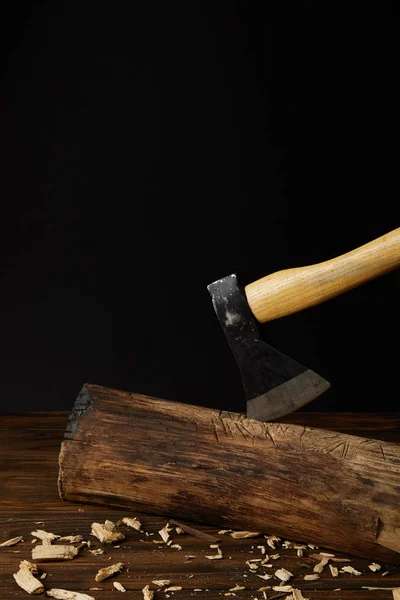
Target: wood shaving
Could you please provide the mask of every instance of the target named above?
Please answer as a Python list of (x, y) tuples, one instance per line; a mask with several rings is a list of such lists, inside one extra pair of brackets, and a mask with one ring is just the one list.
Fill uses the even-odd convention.
[(45, 572), (43, 572), (40, 577), (41, 580), (43, 580), (47, 577), (47, 573)]
[(104, 554), (104, 549), (100, 548), (97, 549), (89, 550), (90, 553), (96, 556), (96, 555), (100, 555)]
[(266, 553), (266, 549), (265, 545), (259, 545), (258, 544), (257, 549), (260, 549), (261, 553), (261, 554), (265, 555)]
[(122, 570), (124, 566), (123, 563), (119, 562), (112, 565), (103, 568), (98, 571), (95, 577), (96, 582), (99, 582), (104, 580), (118, 573)]
[(60, 600), (95, 600), (93, 597), (86, 594), (71, 591), (63, 589), (54, 588), (46, 591), (46, 595), (54, 598)]
[(340, 571), (341, 573), (346, 572), (350, 574), (358, 576), (362, 575), (363, 574), (359, 571), (348, 565), (347, 565), (343, 567), (342, 568)]
[(92, 523), (91, 530), (91, 534), (98, 538), (101, 543), (110, 543), (118, 541), (121, 541), (125, 539), (125, 535), (121, 532), (116, 529), (116, 524), (111, 521), (106, 520), (104, 525), (96, 522)]
[(79, 552), (79, 548), (69, 545), (56, 545), (45, 544), (41, 545), (36, 545), (32, 550), (32, 559), (40, 561), (47, 561), (70, 560), (77, 556)]
[(23, 536), (19, 536), (12, 538), (0, 544), (0, 547), (9, 547), (15, 545), (23, 540)]
[(206, 558), (210, 560), (216, 560), (221, 559), (223, 558), (223, 554), (220, 548), (219, 547), (216, 555), (206, 555)]
[(152, 583), (157, 586), (159, 587), (163, 587), (168, 586), (172, 583), (171, 582), (170, 580), (153, 580)]
[(62, 542), (78, 543), (83, 541), (83, 537), (80, 535), (71, 536), (73, 535), (69, 536), (64, 536), (59, 538), (59, 541)]
[(274, 535), (270, 535), (272, 536), (263, 536), (265, 537), (267, 541), (267, 545), (273, 549), (276, 549), (275, 542), (279, 542), (281, 538), (278, 537)]
[(37, 543), (38, 539), (37, 538), (33, 538), (31, 541), (31, 544), (33, 544)]
[(386, 571), (381, 574), (382, 577), (386, 576), (391, 572), (388, 571)]
[(153, 540), (151, 541), (155, 544), (163, 544), (166, 543), (162, 540)]
[(171, 586), (166, 588), (162, 591), (167, 592), (179, 591), (182, 590), (182, 587), (180, 586)]
[(154, 598), (154, 593), (151, 589), (150, 591), (149, 585), (146, 585), (142, 590), (144, 600), (153, 600)]
[(180, 527), (176, 527), (175, 530), (178, 535), (183, 534), (184, 532), (182, 528)]
[(140, 521), (134, 517), (135, 518), (124, 517), (121, 521), (121, 523), (138, 531), (140, 531), (142, 527), (142, 525)]
[(178, 550), (182, 550), (182, 546), (178, 544), (171, 544), (171, 546), (170, 547)]
[(392, 590), (393, 600), (400, 600), (400, 588), (395, 588)]
[(374, 562), (369, 565), (369, 569), (374, 572), (379, 571), (381, 569), (381, 565), (377, 563)]
[(119, 591), (122, 592), (126, 592), (126, 590), (121, 583), (114, 581), (113, 584), (114, 588)]
[(272, 576), (267, 574), (263, 575), (256, 574), (258, 575), (256, 576), (262, 579), (267, 580), (272, 578)]
[(43, 530), (37, 530), (30, 533), (35, 538), (41, 539), (43, 543), (50, 543), (55, 540), (60, 538), (60, 536), (50, 532), (47, 532)]
[[(351, 562), (351, 559), (344, 558), (330, 557), (330, 562)], [(309, 557), (314, 559), (321, 560), (321, 559), (324, 555), (324, 553), (321, 553), (317, 554), (310, 554)]]
[(290, 592), (292, 592), (294, 588), (292, 586), (288, 585), (280, 585), (278, 586), (274, 586), (271, 588), (275, 591)]
[(231, 537), (235, 539), (242, 539), (258, 537), (263, 534), (259, 533), (261, 532), (241, 531), (235, 531), (231, 533), (230, 532)]
[(299, 557), (303, 557), (304, 554), (303, 549), (304, 548), (298, 547), (297, 550), (297, 556)]
[(256, 563), (250, 561), (246, 561), (246, 563), (249, 567), (250, 569), (254, 571), (259, 569), (260, 565)]
[(324, 556), (320, 562), (314, 566), (313, 571), (317, 573), (321, 573), (326, 565), (328, 564), (329, 560), (329, 558), (325, 556)]
[(36, 564), (31, 563), (31, 562), (26, 560), (22, 560), (19, 564), (19, 567), (20, 569), (25, 568), (29, 570), (32, 574), (37, 574), (38, 572), (38, 568)]
[(329, 567), (332, 577), (338, 577), (338, 569), (334, 566), (330, 564), (329, 563)]
[(320, 576), (316, 573), (312, 573), (314, 574), (310, 574), (304, 575), (304, 580), (309, 581), (316, 580), (320, 578)]
[(283, 568), (281, 568), (274, 572), (275, 576), (285, 582), (289, 580), (290, 578), (294, 576), (292, 573), (287, 570)]
[(273, 554), (275, 555), (270, 555), (270, 557), (269, 558), (273, 560), (275, 560), (279, 558), (280, 558), (280, 554)]
[(29, 568), (24, 567), (20, 568), (18, 572), (13, 574), (13, 576), (18, 586), (31, 595), (35, 595), (40, 594), (44, 592), (44, 587), (40, 580), (34, 577), (34, 576)]
[(330, 558), (334, 558), (335, 556), (334, 554), (323, 552), (319, 552), (320, 556), (322, 556)]

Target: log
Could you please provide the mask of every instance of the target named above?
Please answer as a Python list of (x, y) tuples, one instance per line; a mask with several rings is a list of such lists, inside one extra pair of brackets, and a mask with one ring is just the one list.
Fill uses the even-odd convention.
[(249, 419), (243, 414), (226, 412), (153, 398), (94, 385), (84, 385), (71, 412), (59, 456), (59, 494), (63, 500), (116, 507), (221, 527), (262, 532), (375, 560), (400, 564), (400, 445), (328, 430), (277, 422), (265, 423)]

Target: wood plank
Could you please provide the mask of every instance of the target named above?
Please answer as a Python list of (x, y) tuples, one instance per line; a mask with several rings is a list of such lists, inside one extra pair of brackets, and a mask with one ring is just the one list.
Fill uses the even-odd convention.
[[(102, 507), (64, 502), (59, 498), (56, 485), (58, 469), (57, 458), (67, 419), (68, 412), (0, 416), (0, 542), (23, 533), (25, 542), (15, 547), (0, 549), (0, 600), (10, 599), (23, 600), (29, 596), (17, 587), (12, 577), (20, 560), (30, 558), (32, 537), (30, 532), (39, 527), (61, 535), (81, 534), (88, 539), (92, 521), (104, 522), (106, 518), (117, 521), (124, 516), (136, 516), (142, 521), (144, 530), (156, 537), (158, 530), (167, 522), (164, 518)], [(127, 538), (118, 548), (103, 546), (91, 536), (92, 548), (103, 547), (107, 550), (103, 556), (94, 556), (84, 549), (76, 559), (67, 564), (53, 563), (42, 565), (48, 574), (44, 587), (61, 587), (90, 594), (99, 600), (117, 596), (109, 579), (97, 585), (93, 577), (98, 569), (107, 564), (123, 561), (130, 571), (123, 571), (116, 579), (128, 589), (127, 598), (142, 600), (141, 587), (153, 579), (170, 578), (174, 584), (183, 586), (183, 591), (171, 595), (175, 600), (193, 598), (200, 600), (219, 600), (230, 587), (243, 581), (247, 589), (236, 596), (240, 599), (262, 598), (256, 591), (264, 582), (249, 570), (246, 560), (259, 556), (257, 548), (251, 548), (263, 540), (233, 540), (229, 535), (220, 536), (225, 559), (218, 561), (208, 561), (204, 555), (214, 552), (206, 543), (191, 536), (174, 534), (173, 540), (183, 546), (182, 552), (148, 542), (148, 536), (124, 527)], [(302, 589), (304, 596), (314, 600), (392, 599), (391, 587), (400, 587), (400, 567), (382, 562), (382, 571), (374, 573), (367, 568), (371, 561), (336, 552), (337, 556), (350, 558), (352, 566), (363, 573), (359, 578), (342, 572), (336, 579), (325, 569), (317, 582), (304, 582), (302, 574), (310, 571), (316, 561), (308, 556), (316, 551), (308, 549), (302, 559), (296, 556), (296, 550), (279, 550), (281, 557), (275, 561), (277, 567), (285, 567), (296, 575), (292, 581)], [(374, 432), (375, 439), (389, 431), (392, 440), (399, 439), (398, 426), (400, 415), (367, 415), (346, 413), (342, 415), (321, 414), (321, 424), (328, 429), (345, 430), (350, 434), (349, 423), (354, 424), (354, 430)], [(305, 426), (318, 426), (318, 414), (305, 412), (292, 415), (292, 421)], [(361, 585), (388, 587), (387, 591), (361, 591)], [(202, 525), (201, 530), (217, 536), (218, 528)], [(89, 587), (102, 587), (101, 591), (89, 592)], [(194, 555), (195, 559), (186, 559), (187, 554)], [(158, 593), (157, 598), (164, 598), (166, 594)], [(334, 592), (334, 588), (341, 588), (341, 593)], [(268, 598), (272, 598), (275, 593), (269, 592)], [(389, 570), (387, 577), (380, 574)], [(192, 592), (200, 587), (203, 592)], [(200, 526), (184, 521), (195, 527)]]

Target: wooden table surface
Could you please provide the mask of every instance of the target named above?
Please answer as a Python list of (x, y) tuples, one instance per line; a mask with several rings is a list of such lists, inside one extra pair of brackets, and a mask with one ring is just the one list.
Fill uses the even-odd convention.
[[(151, 515), (131, 514), (127, 511), (62, 502), (57, 490), (58, 453), (69, 413), (52, 412), (0, 416), (0, 542), (22, 534), (24, 541), (15, 546), (0, 548), (0, 600), (26, 598), (27, 594), (17, 586), (12, 576), (18, 569), (19, 560), (31, 559), (33, 531), (39, 528), (61, 535), (81, 535), (92, 543), (90, 549), (105, 548), (105, 554), (94, 556), (85, 546), (73, 561), (42, 563), (39, 568), (48, 574), (43, 581), (46, 589), (55, 587), (88, 594), (96, 599), (117, 598), (120, 592), (113, 588), (113, 581), (119, 581), (128, 590), (123, 598), (143, 599), (142, 588), (148, 583), (153, 590), (157, 589), (152, 580), (169, 579), (174, 586), (183, 586), (181, 591), (169, 592), (157, 591), (155, 598), (214, 600), (222, 598), (235, 585), (245, 586), (246, 590), (233, 592), (238, 599), (265, 598), (259, 587), (280, 585), (277, 577), (264, 582), (245, 562), (262, 556), (256, 546), (266, 544), (265, 538), (235, 540), (228, 535), (220, 535), (223, 560), (208, 560), (205, 556), (216, 553), (206, 542), (186, 534), (180, 535), (171, 530), (173, 542), (182, 545), (180, 552), (165, 545), (153, 544), (153, 539), (161, 539), (158, 532), (169, 519)], [(271, 575), (278, 568), (285, 568), (295, 575), (289, 582), (295, 587), (302, 590), (304, 597), (311, 600), (393, 599), (392, 588), (400, 587), (400, 567), (383, 563), (379, 572), (369, 570), (370, 561), (336, 552), (334, 556), (351, 560), (347, 563), (331, 563), (339, 568), (347, 564), (362, 572), (361, 576), (341, 573), (334, 579), (326, 566), (317, 581), (304, 581), (304, 575), (312, 572), (317, 560), (309, 556), (325, 549), (305, 549), (303, 557), (298, 557), (295, 549), (282, 549), (282, 540), (275, 551), (267, 547), (267, 554), (279, 553), (281, 557), (272, 561)], [(400, 414), (310, 413), (305, 412), (289, 415), (284, 422), (324, 428), (394, 442), (400, 442)], [(125, 541), (109, 546), (102, 545), (90, 532), (93, 521), (104, 523), (107, 518), (115, 522), (125, 516), (136, 516), (142, 523), (143, 533), (124, 527)], [(95, 576), (99, 568), (121, 561), (126, 568), (115, 577), (96, 584)], [(266, 591), (267, 598), (286, 598), (289, 594), (270, 590)], [(195, 525), (199, 530), (218, 535), (217, 530), (208, 526)], [(381, 590), (366, 590), (363, 586), (386, 588)], [(96, 591), (89, 591), (91, 587), (102, 588)]]

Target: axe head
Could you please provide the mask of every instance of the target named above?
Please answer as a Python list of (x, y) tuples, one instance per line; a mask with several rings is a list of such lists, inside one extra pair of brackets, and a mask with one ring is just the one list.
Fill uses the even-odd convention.
[(236, 273), (207, 285), (214, 308), (220, 323), (240, 369), (247, 400), (247, 417), (261, 421), (270, 421), (286, 415), (305, 405), (319, 396), (330, 387), (329, 382), (311, 370), (261, 340), (257, 323), (248, 304), (244, 289), (240, 286)]

